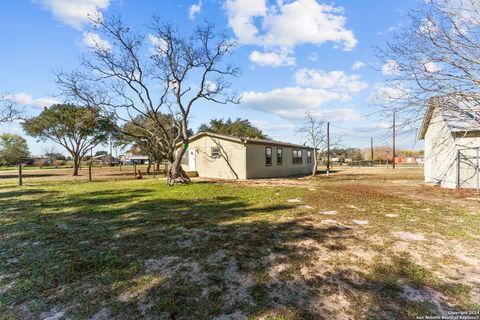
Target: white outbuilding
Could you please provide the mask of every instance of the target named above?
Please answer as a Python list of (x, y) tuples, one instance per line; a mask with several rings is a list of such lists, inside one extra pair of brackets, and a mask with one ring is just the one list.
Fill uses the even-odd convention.
[(424, 164), (425, 182), (447, 188), (480, 188), (479, 165), (480, 131), (480, 107), (473, 99), (437, 97), (430, 100), (427, 111), (424, 117), (419, 137), (425, 141), (425, 160)]

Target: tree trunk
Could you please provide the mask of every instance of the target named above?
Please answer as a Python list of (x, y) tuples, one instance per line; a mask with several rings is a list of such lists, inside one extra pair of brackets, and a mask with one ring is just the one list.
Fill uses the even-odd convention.
[(181, 160), (186, 150), (182, 148), (176, 155), (173, 162), (171, 162), (171, 164), (168, 169), (167, 174), (167, 184), (171, 186), (172, 186), (177, 183), (185, 183), (190, 182), (190, 179), (186, 173), (181, 166)]
[(315, 176), (317, 171), (318, 162), (317, 153), (316, 149), (314, 149), (314, 165), (312, 171), (312, 176)]
[(145, 173), (150, 174), (151, 174), (151, 166), (152, 168), (150, 158), (148, 161), (147, 172)]
[(78, 176), (79, 169), (80, 165), (80, 160), (78, 156), (75, 155), (71, 158), (73, 158), (73, 176)]
[(156, 170), (159, 171), (160, 171), (160, 162), (162, 161), (158, 160), (156, 162)]

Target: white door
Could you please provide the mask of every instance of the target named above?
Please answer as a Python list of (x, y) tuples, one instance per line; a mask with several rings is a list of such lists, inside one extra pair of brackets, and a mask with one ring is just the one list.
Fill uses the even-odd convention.
[(195, 149), (189, 149), (188, 152), (189, 153), (188, 156), (189, 170), (192, 171), (196, 171), (196, 153)]

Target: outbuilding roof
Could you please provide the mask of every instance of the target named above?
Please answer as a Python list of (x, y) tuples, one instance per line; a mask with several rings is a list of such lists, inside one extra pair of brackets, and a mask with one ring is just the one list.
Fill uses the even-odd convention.
[[(207, 136), (219, 139), (224, 140), (235, 142), (243, 144), (255, 144), (275, 146), (291, 147), (294, 148), (313, 149), (304, 145), (290, 143), (271, 140), (262, 139), (258, 139), (245, 137), (238, 137), (207, 132), (200, 132), (190, 138), (190, 142), (197, 140), (202, 137)], [(182, 143), (178, 143), (177, 146), (178, 147), (182, 145)]]
[(429, 101), (427, 112), (425, 114), (419, 136), (420, 139), (424, 139), (436, 108), (441, 105), (440, 114), (451, 132), (471, 132), (480, 131), (480, 105), (476, 99), (470, 98), (447, 97), (443, 96), (434, 98)]

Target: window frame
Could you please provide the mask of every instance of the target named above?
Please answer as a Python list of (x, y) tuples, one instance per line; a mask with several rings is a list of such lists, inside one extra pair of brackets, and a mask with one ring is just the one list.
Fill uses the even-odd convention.
[(311, 164), (313, 159), (312, 156), (312, 150), (307, 150), (306, 157), (306, 162), (307, 164)]
[[(221, 157), (220, 148), (218, 147), (211, 147), (211, 152), (210, 154), (212, 158), (217, 159), (215, 158), (219, 158)], [(215, 155), (214, 153), (214, 149), (217, 149), (218, 153), (217, 151), (218, 154)]]
[[(265, 147), (265, 166), (272, 166), (273, 164), (273, 158), (272, 147)], [(270, 155), (268, 155), (267, 150), (271, 151), (270, 152)], [(269, 158), (269, 162), (268, 160)]]
[(302, 149), (292, 149), (292, 164), (303, 164), (303, 154)]
[[(277, 147), (276, 160), (277, 158), (276, 165), (278, 166), (282, 166), (283, 164), (283, 148), (279, 147)], [(280, 158), (279, 155), (279, 153), (280, 154)], [(280, 150), (280, 153), (279, 152)]]

